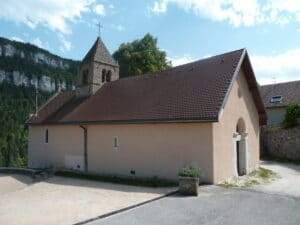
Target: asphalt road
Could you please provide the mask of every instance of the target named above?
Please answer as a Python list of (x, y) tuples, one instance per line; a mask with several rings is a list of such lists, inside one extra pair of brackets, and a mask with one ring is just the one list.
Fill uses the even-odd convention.
[(228, 189), (215, 186), (201, 187), (200, 194), (198, 197), (181, 197), (176, 195), (167, 197), (133, 209), (105, 218), (89, 223), (89, 225), (166, 225), (222, 225), (300, 225), (300, 198), (286, 195), (272, 194), (260, 192), (254, 190), (234, 189)]

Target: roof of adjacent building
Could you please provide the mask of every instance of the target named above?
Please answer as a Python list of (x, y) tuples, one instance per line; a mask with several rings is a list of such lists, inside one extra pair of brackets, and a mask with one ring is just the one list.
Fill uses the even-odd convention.
[(27, 122), (30, 124), (70, 124), (77, 123), (81, 124), (88, 123), (133, 123), (146, 122), (211, 121), (218, 121), (220, 111), (225, 103), (234, 81), (239, 73), (238, 72), (240, 68), (244, 69), (249, 88), (251, 92), (260, 117), (260, 123), (264, 124), (266, 120), (265, 111), (246, 49), (238, 50), (208, 58), (184, 65), (175, 67), (162, 72), (126, 78), (106, 83), (92, 96), (85, 98), (77, 98), (75, 92), (66, 91), (60, 93), (40, 110), (37, 117), (33, 117)]
[[(289, 82), (264, 85), (260, 87), (261, 94), (264, 104), (266, 108), (279, 107), (284, 107), (290, 104), (295, 103), (300, 103), (300, 80), (296, 81), (293, 81)], [(277, 96), (282, 96), (282, 100), (281, 101), (276, 103), (276, 102), (272, 103), (271, 100), (272, 97), (276, 97)]]
[(118, 64), (113, 58), (104, 44), (100, 37), (98, 37), (92, 47), (85, 56), (82, 61), (83, 63), (87, 62), (91, 62), (94, 61), (103, 63), (115, 66), (118, 66)]

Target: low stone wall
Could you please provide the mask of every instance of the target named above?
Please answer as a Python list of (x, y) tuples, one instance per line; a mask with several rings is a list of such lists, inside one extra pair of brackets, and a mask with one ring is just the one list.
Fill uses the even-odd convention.
[(291, 160), (300, 160), (300, 125), (294, 128), (286, 129), (279, 127), (263, 127), (261, 130), (261, 155), (267, 155), (273, 157)]

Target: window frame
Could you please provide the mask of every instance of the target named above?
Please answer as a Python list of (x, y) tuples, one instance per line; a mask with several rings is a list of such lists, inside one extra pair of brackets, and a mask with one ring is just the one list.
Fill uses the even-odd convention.
[(106, 72), (107, 74), (106, 69), (102, 69), (102, 74), (101, 79), (102, 83), (105, 83), (106, 81)]
[(111, 78), (112, 74), (111, 70), (108, 70), (106, 74), (106, 80), (105, 78), (106, 82), (111, 82)]
[(82, 76), (82, 85), (87, 85), (88, 83), (88, 79), (89, 71), (90, 70), (86, 69), (84, 71), (83, 69)]
[(45, 131), (45, 139), (44, 140), (45, 144), (48, 144), (49, 142), (49, 131), (47, 128)]
[(275, 95), (277, 96), (272, 96), (270, 100), (270, 103), (282, 103), (283, 97), (280, 95)]
[(120, 146), (119, 145), (119, 139), (116, 135), (113, 140), (113, 146), (114, 150), (118, 150)]

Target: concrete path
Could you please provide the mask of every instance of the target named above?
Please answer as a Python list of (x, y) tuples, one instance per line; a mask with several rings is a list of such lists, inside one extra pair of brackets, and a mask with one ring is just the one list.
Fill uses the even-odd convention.
[(0, 176), (0, 224), (11, 225), (33, 225), (37, 224), (46, 225), (58, 225), (73, 224), (136, 204), (164, 195), (175, 188), (151, 188), (122, 185), (100, 182), (83, 180), (61, 177), (54, 177), (43, 182), (33, 183), (25, 177), (15, 176)]
[(164, 225), (239, 225), (300, 225), (300, 198), (299, 194), (300, 188), (300, 181), (299, 166), (277, 163), (263, 162), (262, 166), (274, 170), (283, 177), (271, 184), (261, 185), (249, 189), (225, 188), (214, 186), (200, 187), (200, 195), (197, 197), (189, 197), (171, 196), (142, 206), (131, 210), (89, 223), (89, 225), (155, 225), (159, 224)]
[(23, 189), (27, 187), (31, 184), (33, 183), (33, 181), (31, 177), (20, 175), (10, 175), (12, 176), (0, 174), (0, 196), (3, 194), (17, 191)]

